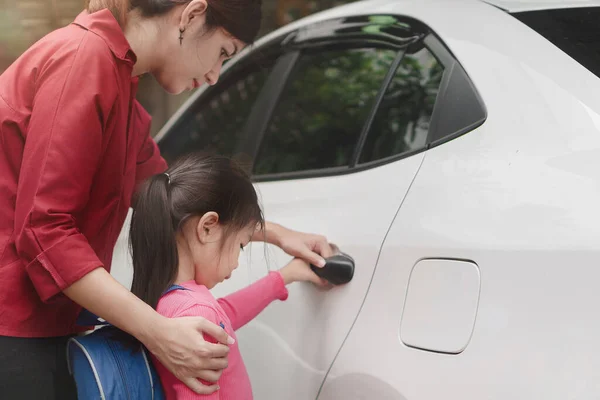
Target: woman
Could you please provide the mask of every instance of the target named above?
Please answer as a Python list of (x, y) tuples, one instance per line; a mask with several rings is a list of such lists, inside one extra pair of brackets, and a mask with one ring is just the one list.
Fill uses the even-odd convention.
[[(138, 338), (170, 371), (198, 394), (214, 393), (216, 386), (202, 386), (197, 377), (214, 383), (227, 365), (228, 337), (222, 329), (199, 317), (165, 319), (114, 280), (109, 273), (113, 248), (123, 224), (137, 183), (167, 168), (149, 134), (150, 117), (135, 100), (138, 76), (150, 72), (166, 91), (174, 94), (206, 84), (216, 84), (222, 63), (253, 41), (258, 31), (261, 17), (260, 0), (90, 0), (87, 9), (71, 25), (51, 33), (34, 45), (0, 76), (0, 394), (9, 399), (73, 399), (73, 385), (68, 373), (65, 358), (65, 343), (70, 336), (84, 330), (75, 323), (82, 306)], [(325, 238), (292, 231), (267, 222), (265, 238), (292, 255), (320, 265), (330, 250)], [(216, 338), (221, 344), (205, 343), (203, 332)]]

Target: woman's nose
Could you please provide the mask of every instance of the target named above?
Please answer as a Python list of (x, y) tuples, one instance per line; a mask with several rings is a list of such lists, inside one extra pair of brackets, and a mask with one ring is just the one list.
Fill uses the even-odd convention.
[(209, 85), (215, 85), (218, 81), (220, 74), (222, 63), (218, 62), (216, 66), (210, 71), (206, 74), (206, 80)]

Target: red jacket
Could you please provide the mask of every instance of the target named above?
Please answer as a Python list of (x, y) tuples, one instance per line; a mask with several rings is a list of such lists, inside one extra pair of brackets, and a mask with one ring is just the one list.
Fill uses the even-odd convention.
[(65, 335), (79, 331), (74, 324), (80, 308), (61, 292), (99, 266), (110, 270), (113, 249), (129, 209), (134, 188), (141, 180), (166, 169), (166, 164), (149, 134), (150, 117), (136, 100), (137, 78), (130, 77), (136, 58), (117, 22), (109, 11), (105, 10), (92, 14), (81, 13), (71, 25), (51, 33), (33, 46), (0, 76), (0, 336), (41, 337)]

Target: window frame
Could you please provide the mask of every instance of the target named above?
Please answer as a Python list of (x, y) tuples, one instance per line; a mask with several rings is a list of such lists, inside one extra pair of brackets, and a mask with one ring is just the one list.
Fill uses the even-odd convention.
[[(354, 173), (378, 167), (416, 155), (460, 136), (482, 125), (487, 118), (487, 111), (482, 99), (460, 63), (432, 30), (420, 21), (407, 17), (393, 15), (403, 21), (417, 26), (414, 40), (402, 44), (379, 37), (337, 37), (327, 25), (340, 20), (330, 20), (316, 24), (315, 33), (311, 33), (311, 26), (307, 27), (304, 32), (294, 32), (286, 38), (288, 50), (296, 52), (295, 63), (299, 58), (299, 54), (305, 47), (316, 48), (350, 44), (359, 47), (379, 47), (388, 46), (400, 52), (390, 67), (367, 116), (350, 162), (347, 166), (260, 175), (254, 174), (254, 167), (266, 129), (270, 122), (277, 101), (272, 102), (273, 108), (263, 110), (265, 117), (261, 125), (262, 130), (256, 133), (255, 151), (252, 155), (252, 177), (255, 182), (266, 182), (327, 177)], [(368, 134), (372, 134), (371, 127), (386, 91), (391, 83), (398, 67), (404, 58), (407, 49), (416, 43), (423, 44), (445, 69), (442, 78), (432, 114), (426, 144), (421, 148), (365, 163), (358, 164)], [(442, 110), (449, 100), (447, 95), (450, 84), (458, 76), (466, 79), (467, 90), (472, 93), (478, 106), (483, 110), (483, 117), (471, 124), (455, 132), (444, 132), (442, 117)], [(280, 90), (274, 96), (278, 100), (287, 84), (289, 74), (278, 83)], [(290, 73), (293, 69), (293, 65), (288, 65)]]
[[(355, 173), (378, 167), (410, 157), (452, 140), (482, 125), (487, 118), (487, 110), (481, 97), (461, 64), (432, 29), (419, 20), (397, 14), (385, 14), (396, 18), (411, 28), (410, 34), (400, 39), (381, 34), (358, 34), (339, 33), (335, 28), (358, 25), (356, 19), (376, 17), (375, 13), (332, 19), (312, 24), (277, 37), (256, 49), (263, 54), (275, 57), (275, 62), (247, 117), (241, 137), (233, 154), (243, 154), (249, 158), (253, 181), (258, 183), (265, 182), (326, 177)], [(385, 47), (398, 50), (399, 54), (390, 67), (367, 116), (348, 166), (270, 174), (256, 175), (253, 170), (264, 136), (280, 98), (304, 49), (334, 46), (373, 47)], [(372, 134), (371, 126), (387, 89), (404, 57), (407, 48), (421, 41), (444, 68), (444, 72), (432, 114), (426, 144), (423, 148), (360, 164), (358, 162), (368, 134)], [(253, 58), (246, 48), (245, 54), (226, 67), (218, 84), (199, 91), (182, 106), (156, 139), (160, 148), (162, 139), (177, 134), (176, 129), (184, 124), (182, 120), (196, 110), (195, 105), (220, 87), (221, 82), (228, 82), (246, 71)], [(452, 117), (441, 114), (451, 100), (450, 89), (458, 86), (471, 95), (470, 104), (478, 106), (481, 117), (471, 124), (452, 132), (445, 131), (445, 121)]]
[[(401, 48), (384, 43), (378, 42), (357, 40), (332, 42), (328, 39), (314, 43), (309, 46), (303, 46), (289, 51), (294, 57), (286, 67), (287, 74), (277, 83), (278, 90), (269, 103), (270, 107), (257, 110), (264, 117), (260, 124), (255, 125), (250, 129), (257, 129), (254, 138), (255, 151), (252, 155), (252, 175), (254, 181), (293, 179), (308, 177), (335, 175), (342, 173), (352, 165), (356, 150), (356, 144), (351, 154), (349, 165), (280, 173), (254, 175), (254, 167), (262, 145), (265, 134), (269, 126), (280, 99), (289, 83), (298, 61), (306, 50), (315, 51), (335, 51), (351, 49), (391, 49), (398, 52), (379, 88), (373, 101), (373, 105), (367, 114), (365, 121), (373, 120), (374, 116), (373, 110), (376, 110), (375, 106), (380, 103), (380, 97), (382, 98), (388, 83), (393, 77), (389, 77), (390, 71), (395, 69), (396, 62), (403, 57), (405, 48)], [(362, 137), (365, 125), (358, 136), (358, 141)]]

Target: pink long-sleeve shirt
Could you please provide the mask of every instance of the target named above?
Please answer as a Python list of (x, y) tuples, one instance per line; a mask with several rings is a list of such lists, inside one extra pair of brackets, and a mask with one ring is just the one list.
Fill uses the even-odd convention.
[[(250, 321), (275, 300), (286, 300), (289, 295), (280, 272), (270, 272), (266, 277), (243, 289), (223, 298), (215, 299), (206, 287), (198, 284), (193, 280), (178, 284), (189, 290), (175, 290), (162, 297), (158, 303), (157, 310), (160, 314), (170, 318), (188, 316), (200, 316), (216, 324), (221, 324), (229, 335), (236, 339), (236, 343), (231, 346), (228, 358), (228, 365), (218, 382), (221, 389), (210, 395), (199, 395), (195, 393), (173, 375), (154, 358), (152, 359), (161, 380), (167, 400), (177, 399), (182, 400), (194, 399), (213, 400), (253, 400), (252, 389), (248, 374), (243, 362), (237, 341), (235, 331)], [(208, 341), (215, 342), (213, 338), (205, 336)]]

